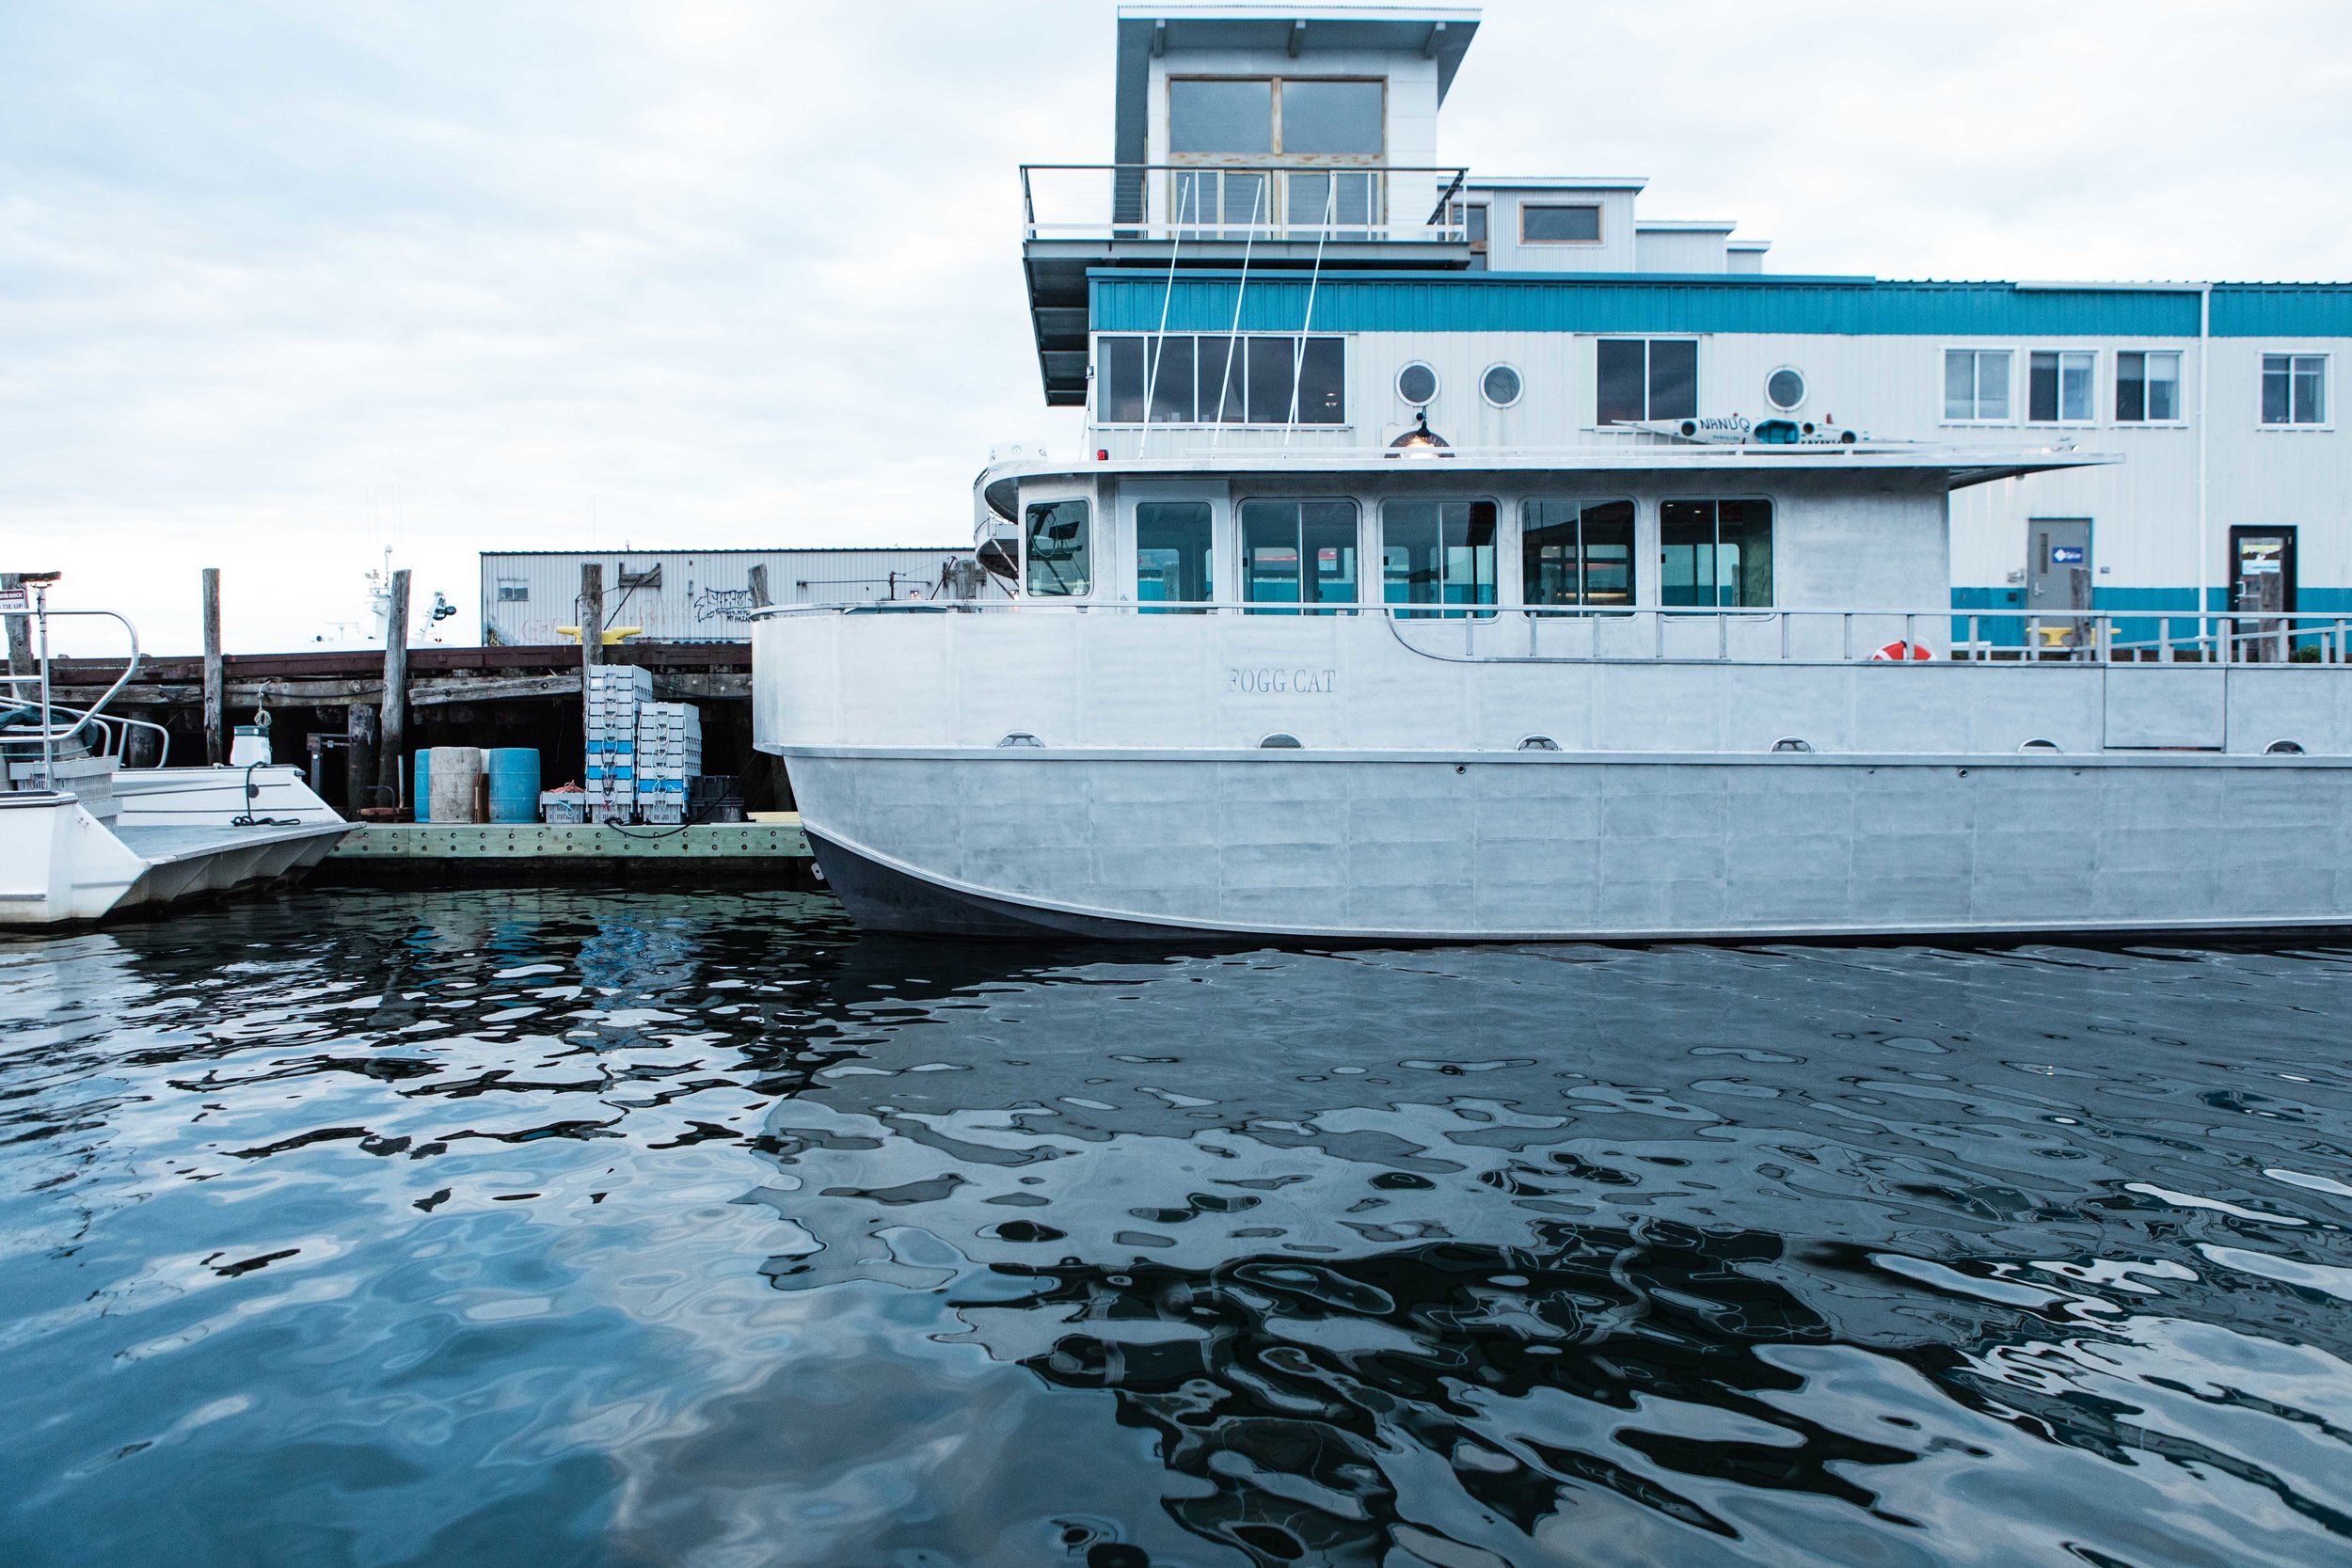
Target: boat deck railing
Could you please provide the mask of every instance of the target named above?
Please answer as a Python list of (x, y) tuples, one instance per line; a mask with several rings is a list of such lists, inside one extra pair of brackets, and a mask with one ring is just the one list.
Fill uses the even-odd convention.
[(1115, 240), (1244, 243), (1406, 241), (1459, 245), (1468, 242), (1466, 211), (1455, 200), (1468, 171), (1465, 166), (1369, 165), (1362, 163), (1249, 163), (1221, 161), (1183, 164), (1033, 164), (1021, 166), (1025, 240)]
[[(109, 610), (52, 609), (46, 602), (47, 581), (28, 583), (29, 604), (0, 606), (0, 624), (16, 617), (30, 620), (38, 632), (34, 672), (0, 673), (0, 709), (30, 709), (31, 721), (13, 720), (0, 729), (0, 739), (26, 747), (38, 743), (40, 763), (40, 788), (54, 792), (58, 746), (88, 729), (101, 736), (97, 754), (123, 756), (132, 727), (162, 731), (162, 725), (104, 712), (108, 705), (132, 680), (142, 661), (136, 631), (127, 617)], [(120, 673), (96, 700), (78, 709), (53, 702), (48, 624), (56, 617), (109, 619), (123, 627), (129, 649)]]
[(2308, 614), (2080, 610), (1989, 610), (1728, 607), (1124, 600), (1025, 596), (989, 599), (780, 606), (758, 610), (757, 618), (832, 614), (1146, 615), (1253, 617), (1381, 617), (1406, 647), (1432, 657), (1477, 662), (1715, 661), (1742, 663), (1963, 662), (2035, 667), (2153, 663), (2352, 667), (2352, 613)]

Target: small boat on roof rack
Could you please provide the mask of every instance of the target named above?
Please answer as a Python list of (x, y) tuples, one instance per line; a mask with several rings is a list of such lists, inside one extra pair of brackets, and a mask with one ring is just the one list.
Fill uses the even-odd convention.
[[(136, 632), (116, 610), (52, 608), (46, 600), (56, 573), (30, 573), (21, 588), (0, 589), (0, 620), (28, 624), (38, 634), (34, 668), (0, 673), (0, 926), (30, 927), (99, 920), (129, 910), (267, 885), (314, 867), (348, 830), (348, 824), (307, 787), (299, 770), (254, 758), (228, 768), (169, 768), (167, 734), (154, 768), (126, 767), (133, 731), (163, 732), (158, 724), (106, 710), (140, 664)], [(48, 623), (57, 616), (110, 620), (122, 626), (131, 646), (122, 674), (97, 701), (81, 709), (52, 702)]]

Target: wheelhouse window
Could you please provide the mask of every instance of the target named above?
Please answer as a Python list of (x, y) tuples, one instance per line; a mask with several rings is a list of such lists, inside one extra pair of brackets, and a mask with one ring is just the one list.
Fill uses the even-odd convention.
[(1522, 244), (1597, 244), (1602, 240), (1601, 207), (1597, 204), (1581, 203), (1568, 204), (1530, 202), (1520, 205), (1520, 239)]
[(1026, 508), (1026, 591), (1034, 596), (1082, 596), (1089, 592), (1089, 504), (1084, 498), (1032, 503)]
[(2088, 422), (2094, 419), (2095, 352), (2084, 351), (2034, 351), (2029, 355), (2027, 420), (2036, 423)]
[(1946, 350), (1944, 416), (1947, 422), (2003, 422), (2010, 420), (2010, 353), (2007, 350)]
[(2149, 422), (2176, 421), (2182, 419), (2180, 395), (2181, 354), (2176, 351), (2129, 351), (2117, 353), (2116, 420), (2120, 422)]
[(1238, 230), (1326, 229), (1339, 238), (1364, 238), (1383, 220), (1380, 175), (1375, 168), (1327, 166), (1375, 163), (1385, 155), (1385, 82), (1378, 78), (1171, 78), (1168, 84), (1168, 143), (1170, 157), (1178, 162), (1258, 158), (1304, 166), (1277, 169), (1184, 168), (1170, 173), (1168, 215), (1184, 232), (1225, 232)]
[(1633, 561), (1635, 509), (1630, 499), (1591, 500), (1536, 498), (1522, 506), (1522, 564), (1524, 602), (1530, 606), (1629, 608), (1636, 602)]
[(2261, 422), (2265, 425), (2323, 425), (2327, 423), (2327, 355), (2264, 355), (2263, 359)]
[(1602, 339), (1597, 341), (1597, 423), (1691, 418), (1697, 414), (1696, 341), (1690, 340)]
[(1148, 608), (1161, 604), (1199, 604), (1212, 599), (1212, 517), (1209, 503), (1202, 501), (1140, 502), (1136, 506), (1136, 598)]
[(1660, 506), (1661, 554), (1661, 604), (1667, 606), (1769, 608), (1773, 604), (1772, 503), (1762, 499), (1668, 500)]
[(1279, 155), (1287, 157), (1379, 157), (1385, 150), (1385, 83), (1378, 78), (1177, 78), (1168, 80), (1169, 151), (1178, 155)]
[(1337, 425), (1345, 423), (1343, 340), (1338, 337), (1170, 335), (1165, 338), (1118, 335), (1099, 339), (1097, 423), (1142, 424), (1148, 404), (1151, 423), (1285, 425)]
[(1333, 613), (1340, 606), (1353, 606), (1358, 600), (1358, 530), (1356, 503), (1343, 499), (1251, 499), (1239, 506), (1244, 600), (1257, 605), (1321, 607), (1305, 609), (1305, 613)]
[(1389, 605), (1448, 607), (1425, 611), (1403, 610), (1402, 614), (1456, 615), (1478, 612), (1462, 607), (1492, 607), (1496, 598), (1497, 505), (1489, 500), (1440, 500), (1403, 499), (1387, 501), (1381, 511), (1382, 600)]

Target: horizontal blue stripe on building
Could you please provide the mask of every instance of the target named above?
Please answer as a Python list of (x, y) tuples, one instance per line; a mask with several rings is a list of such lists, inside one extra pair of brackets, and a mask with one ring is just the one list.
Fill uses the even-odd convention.
[[(1237, 293), (1243, 331), (1425, 332), (1729, 333), (1854, 336), (2197, 338), (2201, 298), (2194, 290), (2022, 287), (2007, 282), (1914, 282), (1829, 278), (1431, 273), (1326, 274), (1318, 279), (1194, 272), (1167, 277), (1099, 268), (1089, 275), (1091, 325), (1097, 332), (1152, 332), (1165, 320), (1169, 332), (1224, 332), (1234, 323)], [(2211, 332), (2214, 337), (2274, 339), (2352, 338), (2352, 284), (2216, 284), (2213, 289)]]

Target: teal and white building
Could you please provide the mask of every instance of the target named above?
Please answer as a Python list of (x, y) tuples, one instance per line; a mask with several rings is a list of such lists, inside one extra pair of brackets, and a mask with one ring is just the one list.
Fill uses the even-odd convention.
[[(2339, 420), (2339, 374), (2352, 345), (2352, 284), (2073, 280), (1932, 281), (1773, 274), (1767, 245), (1724, 221), (1653, 217), (1638, 177), (1501, 177), (1444, 164), (1440, 122), (1449, 91), (1482, 23), (1472, 7), (1136, 7), (1119, 11), (1115, 140), (1106, 165), (1025, 168), (1027, 295), (1046, 402), (1087, 408), (1087, 442), (1110, 457), (1384, 446), (1421, 420), (1459, 450), (1532, 451), (1645, 440), (1629, 420), (1783, 417), (1877, 436), (1947, 444), (2097, 450), (2123, 461), (1979, 485), (1952, 498), (1949, 595), (1990, 636), (2021, 641), (2033, 610), (2352, 611), (2352, 439)], [(1636, 600), (1675, 603), (1678, 586), (1636, 562)], [(2133, 622), (2119, 636), (2153, 637), (2153, 624)]]

